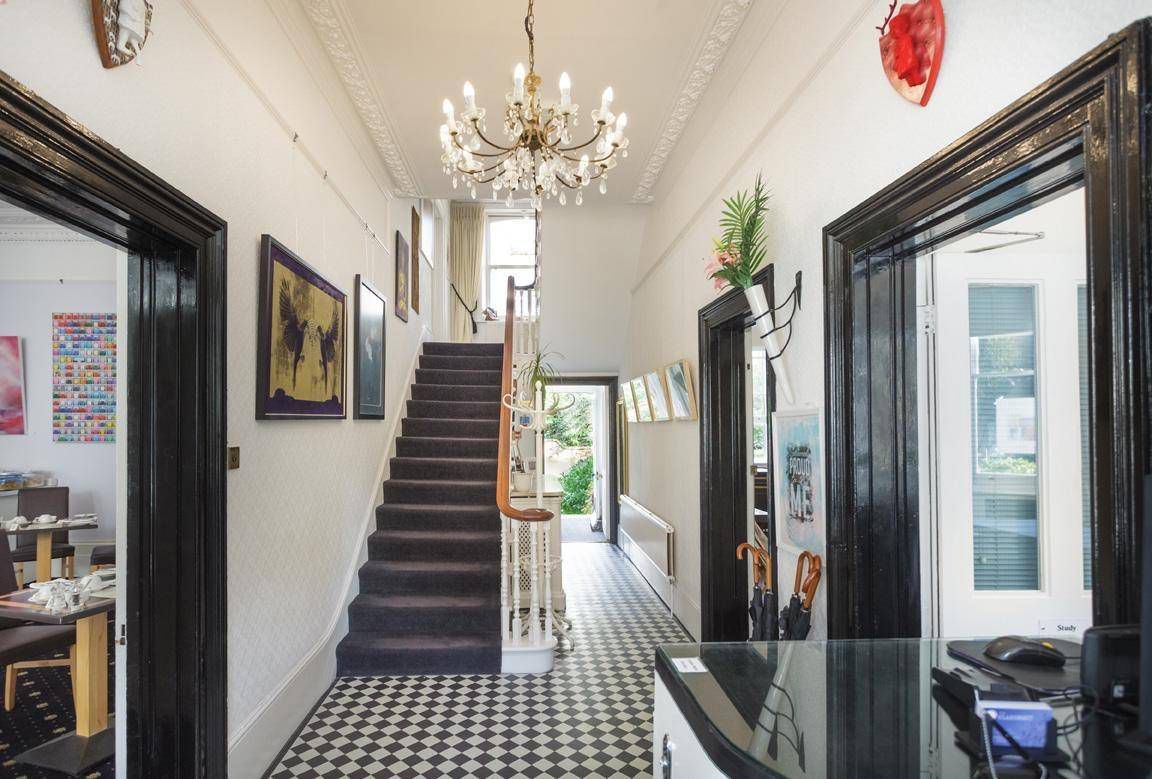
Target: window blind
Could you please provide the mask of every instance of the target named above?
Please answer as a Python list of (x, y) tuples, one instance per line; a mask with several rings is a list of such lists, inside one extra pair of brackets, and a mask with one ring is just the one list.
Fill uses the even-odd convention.
[(970, 392), (971, 412), (974, 584), (976, 590), (1035, 590), (1039, 588), (1037, 419), (1036, 408), (1036, 292), (1032, 285), (976, 285), (969, 286)]

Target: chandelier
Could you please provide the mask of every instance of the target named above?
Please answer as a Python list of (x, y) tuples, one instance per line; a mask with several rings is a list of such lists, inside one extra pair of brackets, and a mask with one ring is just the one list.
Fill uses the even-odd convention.
[(584, 143), (573, 143), (573, 129), (578, 126), (578, 107), (571, 99), (571, 81), (566, 71), (559, 78), (560, 100), (555, 104), (543, 104), (539, 92), (541, 78), (535, 73), (533, 0), (529, 0), (524, 26), (527, 34), (529, 56), (527, 73), (523, 64), (516, 64), (512, 91), (507, 94), (503, 129), (509, 145), (500, 144), (486, 137), (485, 110), (477, 107), (475, 90), (470, 81), (463, 86), (464, 108), (458, 119), (452, 102), (446, 98), (442, 106), (447, 121), (439, 128), (444, 172), (452, 177), (453, 187), (467, 186), (473, 199), (477, 197), (477, 186), (491, 185), (493, 199), (503, 199), (510, 207), (517, 198), (530, 197), (533, 209), (540, 209), (543, 200), (555, 197), (562, 206), (567, 203), (567, 191), (574, 190), (577, 206), (583, 202), (583, 189), (598, 180), (600, 193), (607, 193), (607, 174), (617, 165), (617, 156), (626, 157), (629, 142), (624, 133), (628, 120), (626, 114), (612, 115), (613, 88), (604, 89), (599, 109), (590, 113), (596, 132)]

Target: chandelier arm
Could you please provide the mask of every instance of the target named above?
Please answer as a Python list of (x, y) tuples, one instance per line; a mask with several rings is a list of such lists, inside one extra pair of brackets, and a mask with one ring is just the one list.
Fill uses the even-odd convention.
[[(472, 122), (472, 129), (476, 131), (476, 135), (479, 136), (480, 140), (489, 145), (494, 149), (498, 149), (502, 152), (516, 151), (516, 146), (502, 146), (498, 143), (493, 143), (480, 129), (479, 122)], [(460, 133), (452, 136), (457, 149), (465, 149), (460, 144)], [(493, 157), (493, 154), (480, 154), (480, 157)], [(479, 153), (474, 151), (473, 154)]]
[(596, 134), (585, 143), (574, 146), (566, 147), (562, 147), (558, 145), (550, 146), (556, 151), (562, 153), (576, 151), (590, 146), (600, 139), (603, 134), (606, 125), (602, 123), (598, 123), (598, 128)]
[(473, 157), (483, 157), (490, 158), (506, 156), (515, 150), (511, 148), (506, 149), (498, 146), (492, 147), (500, 150), (496, 152), (488, 152), (474, 151), (467, 148), (460, 144), (458, 140), (454, 140), (454, 146), (462, 151), (468, 151)]

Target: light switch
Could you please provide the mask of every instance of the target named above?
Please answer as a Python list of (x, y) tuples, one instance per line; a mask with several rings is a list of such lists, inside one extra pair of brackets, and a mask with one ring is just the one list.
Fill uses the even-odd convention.
[(227, 469), (232, 470), (239, 469), (240, 465), (240, 450), (239, 446), (229, 446), (227, 452)]

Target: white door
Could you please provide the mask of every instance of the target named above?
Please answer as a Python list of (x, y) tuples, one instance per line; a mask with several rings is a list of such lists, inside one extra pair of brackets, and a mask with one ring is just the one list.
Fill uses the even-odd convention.
[(1086, 374), (1085, 264), (1074, 255), (938, 253), (935, 259), (936, 410), (935, 414), (936, 500), (939, 636), (1077, 633), (1092, 623), (1089, 558), (1087, 552), (1087, 439), (1082, 436)]

